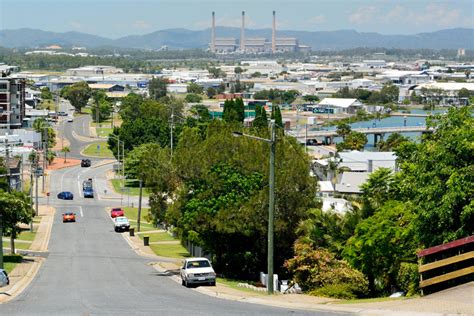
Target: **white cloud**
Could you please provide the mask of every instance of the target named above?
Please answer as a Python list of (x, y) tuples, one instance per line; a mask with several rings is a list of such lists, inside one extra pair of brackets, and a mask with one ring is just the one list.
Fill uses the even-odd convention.
[(463, 18), (462, 13), (457, 9), (452, 9), (445, 4), (440, 4), (432, 3), (427, 5), (424, 9), (415, 11), (406, 7), (399, 5), (397, 5), (390, 10), (384, 17), (380, 17), (380, 21), (388, 24), (393, 23), (402, 23), (415, 26), (432, 25), (439, 27), (471, 26), (473, 25), (472, 17)]
[(320, 25), (325, 23), (326, 21), (326, 17), (324, 15), (320, 14), (321, 15), (314, 16), (310, 18), (307, 20), (308, 24), (313, 25)]
[(356, 24), (367, 24), (373, 22), (374, 18), (375, 18), (378, 11), (378, 9), (374, 6), (363, 6), (365, 7), (360, 7), (348, 17), (349, 22)]
[(146, 29), (150, 29), (152, 27), (151, 23), (141, 20), (137, 20), (132, 23), (132, 27), (136, 29), (142, 29), (142, 30)]
[(80, 22), (76, 21), (70, 21), (69, 24), (73, 29), (82, 29), (83, 27), (83, 26)]

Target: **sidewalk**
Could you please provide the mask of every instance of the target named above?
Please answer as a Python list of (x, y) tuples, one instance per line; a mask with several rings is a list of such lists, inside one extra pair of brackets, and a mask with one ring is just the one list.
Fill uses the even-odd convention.
[[(261, 292), (256, 292), (246, 289), (239, 290), (218, 282), (215, 287), (198, 287), (194, 290), (207, 295), (219, 298), (243, 302), (275, 306), (285, 308), (318, 311), (327, 311), (350, 312), (365, 315), (449, 315), (453, 314), (462, 315), (474, 315), (474, 282), (449, 290), (422, 297), (397, 299), (375, 302), (369, 302), (357, 301), (357, 303), (348, 303), (338, 299), (318, 297), (302, 294), (277, 294), (269, 296)], [(154, 254), (150, 247), (143, 245), (143, 240), (136, 236), (131, 237), (127, 234), (122, 235), (137, 254), (155, 260), (151, 265), (161, 274), (168, 276), (177, 283), (182, 284), (179, 274), (181, 259), (159, 257)]]
[[(23, 291), (30, 283), (33, 280), (45, 258), (24, 256), (22, 262), (16, 265), (9, 275), (11, 284), (6, 287), (0, 289), (0, 304), (7, 302), (14, 298), (23, 292)], [(35, 238), (32, 242), (31, 246), (29, 250), (36, 252), (47, 252), (54, 218), (55, 210), (53, 207), (48, 207), (40, 204), (39, 209), (39, 216), (41, 216), (41, 220)]]

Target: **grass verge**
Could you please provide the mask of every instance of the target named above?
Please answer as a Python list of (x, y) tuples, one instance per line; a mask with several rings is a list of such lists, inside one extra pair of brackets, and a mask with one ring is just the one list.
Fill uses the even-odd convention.
[(170, 241), (179, 241), (179, 240), (171, 236), (169, 233), (165, 232), (156, 232), (152, 233), (142, 234), (138, 235), (140, 239), (143, 239), (143, 236), (149, 236), (149, 242), (153, 242)]
[[(15, 248), (17, 249), (26, 250), (30, 248), (31, 244), (32, 243), (21, 243), (15, 242)], [(3, 245), (4, 251), (5, 253), (5, 248), (10, 248), (10, 242), (9, 240), (7, 241), (3, 241)], [(8, 250), (7, 251), (8, 253)]]
[(266, 292), (261, 292), (252, 290), (252, 289), (242, 287), (238, 287), (238, 284), (241, 283), (248, 283), (248, 281), (243, 281), (230, 279), (218, 277), (216, 282), (227, 286), (233, 289), (240, 290), (238, 291), (243, 291), (249, 293), (253, 293), (257, 295), (267, 295)]
[(15, 267), (19, 262), (20, 264), (22, 260), (22, 256), (20, 255), (4, 255), (3, 258), (4, 264), (4, 268), (7, 272), (9, 274)]
[[(146, 217), (148, 213), (149, 208), (142, 208), (142, 210), (140, 218), (141, 218), (140, 227), (141, 232), (145, 231), (156, 230), (152, 223), (147, 222)], [(137, 226), (138, 212), (138, 208), (134, 207), (124, 207), (125, 215), (130, 221), (131, 222), (131, 226), (136, 228)]]
[[(84, 149), (83, 154), (87, 156), (99, 157), (104, 158), (113, 158), (113, 156), (112, 152), (108, 147), (108, 146), (107, 142), (96, 142), (91, 144), (90, 144)], [(98, 149), (98, 146), (100, 146), (100, 149)]]
[(154, 253), (158, 256), (167, 257), (172, 258), (183, 259), (187, 257), (190, 257), (190, 255), (186, 249), (180, 244), (153, 244), (155, 245), (150, 245), (150, 247)]
[(345, 300), (341, 300), (333, 302), (331, 303), (338, 304), (350, 304), (369, 303), (383, 302), (388, 301), (401, 300), (410, 299), (406, 297), (393, 298), (387, 297), (379, 297), (377, 298), (369, 298), (357, 299)]
[[(121, 179), (112, 179), (111, 181), (115, 192), (119, 194), (123, 193), (125, 195), (138, 196), (139, 194), (139, 187), (134, 185), (136, 181), (125, 180), (125, 188), (122, 193), (122, 181)], [(142, 193), (143, 197), (149, 197), (149, 194), (145, 188), (143, 188)]]
[(98, 128), (97, 126), (96, 130), (97, 136), (100, 137), (104, 137), (104, 138), (109, 136), (113, 131), (113, 129), (109, 127), (109, 128), (104, 127)]

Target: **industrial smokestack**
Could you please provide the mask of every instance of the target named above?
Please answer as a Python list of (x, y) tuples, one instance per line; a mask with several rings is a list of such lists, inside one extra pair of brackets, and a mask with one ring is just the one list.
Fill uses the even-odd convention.
[(211, 36), (211, 52), (215, 52), (215, 13), (213, 10), (212, 15), (212, 19)]
[(276, 53), (276, 13), (277, 12), (273, 11), (273, 15), (272, 32), (272, 53)]
[(240, 44), (240, 48), (241, 52), (244, 52), (245, 50), (245, 11), (242, 11), (242, 18), (241, 33)]

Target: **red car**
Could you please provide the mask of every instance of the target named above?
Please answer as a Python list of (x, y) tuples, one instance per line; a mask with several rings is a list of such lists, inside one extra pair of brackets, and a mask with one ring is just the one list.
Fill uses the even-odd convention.
[(74, 216), (77, 214), (70, 212), (68, 212), (63, 214), (63, 223), (68, 222), (74, 222), (76, 221), (76, 217)]
[(111, 217), (114, 218), (122, 216), (124, 216), (124, 210), (120, 208), (113, 208), (111, 211)]

